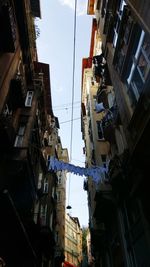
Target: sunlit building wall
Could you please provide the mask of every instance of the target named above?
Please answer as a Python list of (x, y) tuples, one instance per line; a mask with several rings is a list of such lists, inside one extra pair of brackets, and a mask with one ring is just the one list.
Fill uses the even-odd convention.
[[(66, 171), (58, 171), (57, 174), (57, 180), (58, 178), (57, 187), (57, 192), (56, 190), (57, 198), (57, 202), (56, 209), (57, 215), (56, 234), (56, 255), (58, 255), (63, 258), (64, 261), (65, 257), (64, 253), (65, 249), (65, 220), (66, 202), (66, 181), (67, 177), (66, 175)], [(60, 140), (58, 144), (57, 145), (57, 149), (59, 161), (60, 160), (67, 162), (69, 161), (68, 155), (68, 151), (67, 149), (63, 149)]]
[[(150, 22), (148, 21), (150, 5), (149, 1), (145, 1), (143, 6), (140, 1), (125, 1), (121, 0), (107, 1), (95, 1), (94, 11), (97, 24), (97, 32), (99, 33), (102, 44), (102, 52), (106, 63), (103, 72), (103, 65), (101, 61), (97, 64), (96, 60), (101, 58), (95, 58), (94, 69), (94, 75), (99, 85), (99, 90), (97, 93), (97, 100), (103, 103), (107, 109), (112, 110), (112, 118), (102, 119), (102, 128), (104, 135), (104, 139), (108, 141), (110, 145), (110, 150), (108, 165), (108, 171), (106, 172), (105, 185), (110, 186), (110, 190), (102, 190), (101, 185), (95, 195), (95, 205), (94, 216), (96, 223), (94, 231), (91, 229), (91, 234), (92, 254), (94, 258), (95, 265), (104, 266), (148, 266), (150, 261), (149, 256), (149, 248), (150, 232), (145, 229), (150, 226), (148, 201), (149, 197), (148, 181), (146, 173), (149, 173), (149, 150), (150, 144), (148, 136), (150, 127), (149, 117), (149, 93), (150, 71)], [(110, 95), (107, 91), (103, 91), (111, 80), (114, 96), (113, 106), (106, 106), (106, 101), (110, 102)], [(86, 190), (90, 191), (86, 183)], [(140, 235), (140, 229), (144, 230)]]
[(75, 266), (80, 266), (82, 261), (82, 231), (80, 227), (79, 221), (77, 217), (73, 217), (66, 213), (65, 230), (65, 263), (69, 265), (70, 264), (74, 265)]

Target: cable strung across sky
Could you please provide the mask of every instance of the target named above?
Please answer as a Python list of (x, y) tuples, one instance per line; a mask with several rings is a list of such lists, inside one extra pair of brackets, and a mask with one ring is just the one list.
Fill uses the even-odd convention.
[[(71, 123), (70, 132), (71, 130), (70, 135), (70, 163), (72, 160), (72, 153), (73, 137), (73, 126), (74, 110), (74, 100), (75, 78), (75, 71), (76, 59), (75, 55), (76, 57), (76, 26), (77, 10), (77, 0), (75, 0), (74, 5), (74, 25), (73, 42), (73, 58), (72, 75), (72, 93), (71, 110)], [(70, 196), (70, 188), (71, 182), (71, 178), (69, 175), (69, 179), (68, 194), (68, 204), (69, 206)]]

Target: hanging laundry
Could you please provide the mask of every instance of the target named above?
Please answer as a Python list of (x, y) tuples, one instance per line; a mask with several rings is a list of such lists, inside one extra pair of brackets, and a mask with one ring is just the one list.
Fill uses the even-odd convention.
[(102, 102), (100, 103), (96, 103), (95, 105), (95, 109), (97, 113), (101, 112), (105, 110), (103, 103)]
[(59, 160), (52, 156), (51, 156), (49, 160), (49, 170), (58, 171), (66, 170), (67, 171), (75, 174), (81, 176), (92, 176), (94, 181), (97, 183), (99, 183), (102, 179), (103, 181), (106, 171), (107, 171), (106, 168), (102, 167), (93, 167), (87, 168), (76, 166), (72, 164), (67, 163)]

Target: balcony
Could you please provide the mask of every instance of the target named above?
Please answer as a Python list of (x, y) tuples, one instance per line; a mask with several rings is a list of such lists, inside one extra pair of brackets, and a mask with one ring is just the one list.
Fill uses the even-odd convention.
[(103, 138), (107, 141), (112, 145), (116, 144), (115, 130), (117, 126), (118, 114), (118, 109), (116, 105), (115, 105), (110, 108), (111, 109), (106, 109), (106, 113), (104, 117), (103, 118), (100, 123), (101, 123), (101, 127), (103, 134)]
[(15, 130), (12, 123), (12, 117), (11, 115), (7, 115), (7, 116), (1, 114), (0, 117), (0, 146), (3, 151), (7, 150), (5, 149), (9, 149), (13, 146), (15, 135)]
[(38, 17), (41, 18), (40, 2), (40, 0), (30, 0), (31, 10), (32, 14), (34, 17)]
[(123, 154), (119, 156), (115, 155), (110, 161), (108, 169), (108, 173), (109, 181), (112, 186), (112, 188), (114, 195), (118, 197), (119, 195), (122, 199), (126, 196), (128, 188), (127, 187), (127, 176), (126, 178), (127, 167), (129, 156), (128, 150), (125, 150)]
[[(35, 44), (35, 37), (34, 32), (33, 34), (34, 28), (32, 28), (33, 24), (31, 22), (32, 18), (33, 17), (29, 16), (30, 10), (29, 1), (22, 1), (16, 0), (15, 2), (14, 0), (15, 11), (18, 29), (19, 33), (19, 37), (22, 50), (23, 58), (23, 63), (25, 63), (27, 67), (26, 68), (30, 69), (27, 75), (30, 78), (32, 72), (31, 61), (32, 51), (33, 47)], [(34, 35), (34, 39), (33, 40), (33, 35)], [(30, 17), (30, 22), (29, 20)], [(30, 25), (28, 24), (31, 23)], [(29, 31), (30, 29), (30, 33)]]
[(1, 38), (0, 45), (0, 52), (2, 52), (13, 53), (15, 50), (16, 32), (16, 27), (15, 20), (12, 7), (11, 7), (8, 2), (7, 4), (3, 5), (0, 6), (0, 25), (2, 25), (0, 29), (0, 34)]
[(107, 94), (108, 92), (106, 88), (108, 87), (101, 85), (100, 86), (97, 91), (97, 99), (98, 103), (103, 103), (106, 109), (107, 108), (109, 107), (108, 103), (108, 99)]
[[(101, 62), (99, 58), (99, 57), (102, 55), (97, 56), (93, 57), (94, 61), (93, 62), (94, 65), (93, 70), (93, 75), (98, 83), (101, 81), (104, 83), (102, 84), (108, 85), (112, 85), (107, 64), (104, 58), (102, 58)], [(96, 62), (95, 60), (96, 57)]]
[(14, 141), (14, 144), (12, 152), (13, 153), (12, 157), (16, 160), (24, 160), (29, 156), (31, 157), (30, 161), (34, 168), (36, 168), (36, 165), (39, 161), (40, 156), (40, 152), (39, 147), (41, 147), (39, 132), (39, 128), (37, 124), (36, 112), (37, 104), (37, 100), (34, 96), (31, 105), (31, 107), (29, 106), (23, 108), (20, 115), (17, 119), (16, 124), (16, 137)]
[(24, 107), (24, 103), (25, 97), (23, 88), (22, 81), (21, 79), (12, 79), (10, 82), (9, 92), (8, 99), (8, 104), (11, 110), (14, 111), (18, 108), (22, 108)]
[(105, 141), (108, 141), (111, 145), (116, 144), (115, 133), (115, 129), (113, 125), (112, 124), (108, 124), (110, 125), (105, 126), (103, 130), (104, 136)]

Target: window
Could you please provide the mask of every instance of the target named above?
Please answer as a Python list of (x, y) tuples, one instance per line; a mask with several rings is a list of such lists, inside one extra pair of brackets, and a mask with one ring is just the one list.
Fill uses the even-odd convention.
[(127, 45), (128, 43), (131, 30), (133, 21), (132, 20), (132, 19), (129, 15), (127, 22), (125, 30), (124, 37), (123, 39), (125, 44)]
[(40, 210), (40, 217), (42, 225), (46, 225), (46, 221), (47, 209), (47, 204), (45, 205), (41, 205)]
[(38, 184), (38, 189), (40, 189), (42, 187), (42, 183), (41, 183), (43, 175), (42, 173), (39, 173)]
[(101, 154), (101, 158), (103, 163), (103, 167), (106, 167), (106, 155), (105, 154)]
[(150, 40), (148, 36), (146, 35), (144, 39), (144, 41), (142, 47), (143, 50), (149, 60), (150, 60)]
[(96, 121), (97, 125), (97, 129), (98, 139), (100, 140), (104, 140), (104, 137), (102, 125), (101, 121)]
[(144, 50), (145, 49), (141, 49), (141, 53), (139, 57), (138, 64), (137, 62), (138, 69), (140, 73), (140, 76), (141, 74), (143, 80), (145, 81), (148, 75), (150, 68), (150, 63), (149, 59)]
[(58, 173), (58, 183), (59, 185), (62, 184), (62, 172), (60, 170)]
[(58, 243), (59, 239), (59, 233), (60, 232), (56, 231), (56, 243)]
[(95, 151), (93, 147), (91, 155), (91, 163), (92, 165), (96, 165)]
[(49, 166), (50, 159), (50, 155), (47, 155), (46, 165)]
[(129, 88), (129, 96), (130, 94), (134, 101), (134, 103), (133, 104), (137, 102), (142, 91), (143, 91), (145, 83), (150, 73), (150, 40), (148, 36), (143, 32), (145, 31), (141, 31), (141, 35), (139, 39), (137, 49), (135, 54), (133, 57), (133, 61), (128, 79), (127, 80)]
[(103, 154), (101, 156), (103, 162), (106, 162), (106, 156), (107, 155)]
[(50, 228), (52, 231), (53, 227), (53, 212), (50, 216)]
[(48, 145), (51, 146), (52, 146), (54, 142), (53, 141), (53, 136), (51, 135), (49, 135), (48, 140)]
[(43, 193), (48, 193), (48, 182), (46, 181), (44, 181), (44, 184)]
[(97, 96), (95, 95), (93, 95), (93, 102), (94, 110), (96, 110), (97, 98)]
[(55, 187), (52, 187), (52, 197), (55, 198)]
[(90, 102), (88, 100), (87, 105), (86, 109), (87, 107), (87, 114), (90, 118)]
[(105, 0), (103, 0), (102, 5), (101, 12), (102, 18), (103, 18), (106, 12), (107, 1)]
[(25, 106), (27, 107), (31, 107), (33, 96), (33, 91), (28, 91), (27, 94), (25, 102)]
[(16, 147), (21, 147), (23, 142), (23, 140), (25, 129), (25, 125), (21, 125), (18, 130), (18, 133), (17, 133), (14, 145)]
[(62, 180), (60, 176), (58, 179), (58, 184), (62, 184)]
[(24, 135), (25, 130), (25, 126), (23, 125), (22, 124), (19, 128), (18, 132), (18, 136), (19, 134), (20, 136)]
[(18, 136), (17, 134), (14, 145), (16, 147), (21, 147), (23, 142), (23, 136)]
[(57, 194), (57, 201), (60, 202), (61, 200), (61, 191), (58, 191)]

